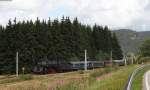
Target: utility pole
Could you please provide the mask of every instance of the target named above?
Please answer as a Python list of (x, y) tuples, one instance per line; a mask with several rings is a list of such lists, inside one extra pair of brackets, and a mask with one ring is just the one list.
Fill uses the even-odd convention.
[(87, 68), (87, 50), (85, 48), (85, 60), (84, 69), (86, 72)]
[(16, 75), (18, 78), (18, 52), (16, 52)]
[(125, 67), (127, 64), (127, 62), (125, 54), (123, 60), (124, 58)]
[(113, 66), (112, 55), (112, 51), (111, 49), (110, 56), (111, 66)]
[(132, 64), (134, 64), (134, 54), (132, 52)]
[(112, 50), (110, 53), (110, 59), (112, 63)]

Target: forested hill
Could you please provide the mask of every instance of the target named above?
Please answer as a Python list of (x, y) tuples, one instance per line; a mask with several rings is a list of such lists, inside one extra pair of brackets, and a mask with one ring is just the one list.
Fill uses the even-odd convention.
[(114, 32), (115, 32), (117, 36), (121, 46), (124, 53), (129, 52), (133, 52), (137, 53), (138, 52), (141, 45), (145, 39), (150, 38), (150, 31), (144, 31), (138, 32), (128, 29), (122, 29), (118, 30), (114, 30)]
[(31, 71), (32, 67), (36, 65), (37, 65), (37, 63), (44, 60), (45, 61), (53, 60), (57, 62), (75, 60), (84, 60), (84, 50), (87, 49), (88, 55), (87, 55), (89, 60), (93, 59), (96, 60), (109, 60), (110, 58), (110, 52), (112, 51), (113, 60), (114, 59), (121, 59), (122, 57), (122, 52), (116, 36), (115, 34), (111, 32), (107, 26), (103, 26), (95, 25), (93, 27), (86, 25), (81, 24), (76, 17), (72, 22), (67, 16), (65, 19), (63, 16), (61, 20), (56, 19), (54, 20), (41, 20), (37, 19), (34, 23), (32, 20), (24, 21), (17, 21), (15, 18), (13, 21), (9, 20), (8, 24), (6, 27), (0, 26), (0, 73), (14, 73), (15, 71), (15, 58), (16, 52), (19, 52), (19, 68), (24, 67), (26, 67), (28, 71)]

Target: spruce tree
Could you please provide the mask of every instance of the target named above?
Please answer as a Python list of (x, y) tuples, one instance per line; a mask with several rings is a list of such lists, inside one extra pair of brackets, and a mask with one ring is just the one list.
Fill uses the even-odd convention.
[[(115, 59), (121, 59), (122, 57), (122, 53), (121, 48), (118, 42), (117, 38), (115, 34), (112, 35), (112, 33), (109, 29), (108, 26), (102, 27), (104, 26), (95, 25), (92, 27), (88, 25), (84, 25), (79, 22), (77, 18), (75, 18), (72, 22), (69, 17), (62, 17), (62, 21), (61, 19), (60, 23), (58, 19), (50, 20), (50, 17), (47, 21), (45, 20), (40, 20), (38, 17), (36, 21), (28, 20), (24, 21), (19, 21), (15, 18), (13, 21), (9, 20), (8, 23), (4, 29), (4, 27), (0, 25), (0, 70), (1, 74), (6, 73), (11, 73), (9, 74), (15, 73), (15, 60), (16, 52), (19, 52), (19, 68), (25, 67), (27, 72), (31, 72), (34, 66), (38, 65), (39, 62), (46, 61), (56, 61), (58, 64), (65, 61), (76, 60), (84, 60), (84, 50), (87, 49), (88, 55), (88, 60), (92, 60), (93, 59), (97, 60), (96, 58), (103, 55), (108, 57), (109, 56), (111, 51), (112, 51), (114, 60)], [(105, 57), (101, 57), (102, 59), (107, 58)]]
[(122, 59), (123, 57), (121, 48), (119, 44), (116, 36), (114, 32), (113, 34), (112, 45), (112, 52), (113, 56), (112, 54), (113, 58), (114, 59)]

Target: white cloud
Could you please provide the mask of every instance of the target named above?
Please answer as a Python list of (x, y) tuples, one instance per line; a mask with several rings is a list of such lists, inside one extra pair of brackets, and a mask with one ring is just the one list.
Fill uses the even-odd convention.
[[(150, 1), (148, 0), (14, 0), (11, 2), (0, 2), (0, 23), (4, 24), (5, 23), (9, 20), (8, 19), (16, 17), (19, 19), (36, 19), (37, 15), (38, 16), (42, 18), (48, 18), (49, 16), (54, 18), (55, 17), (60, 17), (63, 15), (65, 15), (73, 17), (79, 17), (79, 18), (83, 23), (92, 24), (92, 25), (95, 23), (102, 25), (108, 25), (113, 28), (128, 28), (139, 29), (136, 27), (141, 27), (143, 26), (139, 24), (142, 24), (148, 26), (150, 26), (150, 25), (147, 24), (150, 23), (150, 19), (146, 19), (150, 16), (150, 7), (148, 7), (150, 4)], [(142, 20), (142, 23), (138, 23), (141, 22)], [(147, 7), (149, 8), (145, 9)]]
[[(88, 17), (84, 19), (90, 18), (92, 21), (100, 24), (109, 25), (113, 27), (124, 27), (130, 25), (136, 19), (140, 17), (143, 12), (143, 10), (146, 5), (147, 1), (141, 0), (146, 3), (141, 3), (140, 0), (81, 0), (87, 3), (86, 4), (82, 4), (82, 2), (78, 2), (77, 4), (73, 6), (73, 8), (80, 7), (79, 9), (73, 9), (75, 10), (79, 10), (74, 13), (76, 14), (82, 18), (86, 17)], [(74, 4), (76, 1), (77, 0), (74, 0)]]

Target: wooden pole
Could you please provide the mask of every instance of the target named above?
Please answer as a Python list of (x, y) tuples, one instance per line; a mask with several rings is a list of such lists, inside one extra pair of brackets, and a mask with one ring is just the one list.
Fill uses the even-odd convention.
[(85, 48), (85, 61), (84, 68), (86, 72), (87, 69), (87, 50)]
[(16, 75), (18, 78), (18, 52), (16, 52)]

